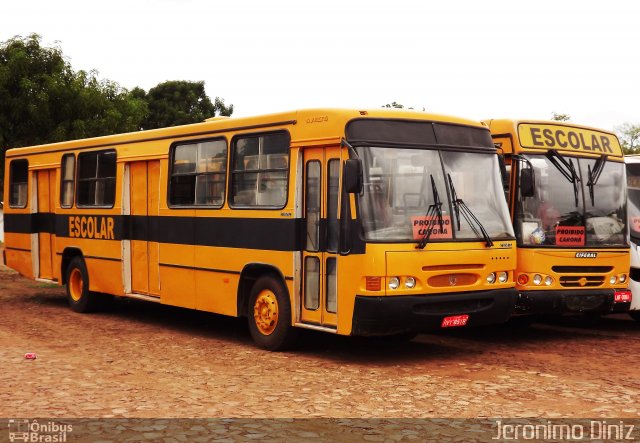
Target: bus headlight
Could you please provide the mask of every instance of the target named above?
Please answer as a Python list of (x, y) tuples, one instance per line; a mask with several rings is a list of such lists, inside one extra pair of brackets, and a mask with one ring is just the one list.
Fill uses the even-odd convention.
[(616, 284), (617, 280), (618, 280), (616, 276), (615, 275), (610, 277), (610, 284), (612, 285)]
[(492, 272), (492, 273), (489, 274), (486, 279), (489, 284), (491, 284), (495, 283), (496, 279), (496, 274)]
[(405, 280), (405, 286), (407, 289), (411, 289), (415, 287), (416, 283), (416, 281), (414, 277), (407, 277)]
[(508, 273), (506, 272), (499, 272), (498, 277), (498, 281), (501, 283), (505, 283), (508, 279)]
[(621, 283), (621, 284), (626, 282), (627, 278), (626, 274), (621, 274), (618, 279), (618, 282)]
[(544, 280), (545, 285), (550, 286), (552, 285), (553, 281), (552, 277), (548, 276), (546, 276)]
[(539, 274), (535, 274), (532, 280), (533, 284), (536, 285), (540, 285), (542, 282), (542, 276)]
[(400, 284), (400, 281), (398, 277), (391, 277), (388, 282), (388, 285), (390, 289), (394, 290), (398, 288)]

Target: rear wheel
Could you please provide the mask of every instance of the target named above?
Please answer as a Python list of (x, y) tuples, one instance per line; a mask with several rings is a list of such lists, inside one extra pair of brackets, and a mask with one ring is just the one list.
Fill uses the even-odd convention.
[(247, 314), (250, 332), (254, 341), (262, 348), (273, 351), (281, 351), (291, 347), (295, 340), (298, 332), (291, 324), (291, 308), (287, 289), (279, 279), (271, 275), (266, 275), (257, 279), (251, 290)]
[(86, 266), (83, 258), (78, 256), (73, 258), (67, 267), (66, 282), (66, 290), (69, 306), (76, 312), (84, 313), (93, 311), (99, 308), (100, 302), (98, 295), (89, 291), (89, 278)]

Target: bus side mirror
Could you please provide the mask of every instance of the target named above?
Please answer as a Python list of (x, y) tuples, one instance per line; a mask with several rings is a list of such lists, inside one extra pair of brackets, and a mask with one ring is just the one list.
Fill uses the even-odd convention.
[(535, 194), (535, 185), (533, 173), (533, 169), (522, 169), (520, 175), (520, 192), (523, 197), (533, 197)]
[(359, 159), (347, 159), (344, 164), (343, 171), (343, 189), (345, 193), (352, 194), (360, 194), (363, 189), (363, 170), (362, 161)]

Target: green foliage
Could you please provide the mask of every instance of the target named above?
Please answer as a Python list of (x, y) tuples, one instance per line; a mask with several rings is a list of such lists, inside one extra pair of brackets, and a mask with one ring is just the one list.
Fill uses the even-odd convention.
[[(389, 108), (402, 109), (406, 108), (401, 104), (394, 101), (390, 104), (386, 104), (383, 106), (381, 107), (385, 108)], [(409, 107), (406, 109), (413, 110), (415, 109), (413, 107)], [(422, 107), (422, 111), (424, 112), (425, 111), (425, 107)]]
[(6, 149), (83, 138), (198, 122), (216, 115), (230, 116), (233, 111), (233, 105), (226, 106), (223, 99), (216, 97), (213, 104), (205, 92), (203, 82), (171, 81), (159, 84), (147, 93), (142, 89), (137, 87), (129, 92), (112, 81), (99, 79), (96, 71), (74, 71), (58, 46), (48, 47), (41, 46), (41, 37), (35, 33), (25, 38), (15, 37), (0, 44), (0, 201), (3, 193), (4, 160)]
[(403, 109), (404, 107), (405, 106), (394, 101), (390, 104), (386, 104), (382, 107), (389, 108)]
[(639, 153), (640, 149), (640, 124), (632, 124), (627, 122), (614, 128), (618, 136), (621, 146), (623, 150), (624, 154), (635, 154)]
[(58, 47), (49, 48), (41, 46), (40, 36), (33, 34), (25, 38), (15, 37), (0, 44), (0, 172), (0, 178), (3, 174), (5, 149), (138, 130), (141, 122), (148, 110), (145, 102), (129, 95), (127, 91), (114, 82), (98, 79), (95, 71), (88, 72), (82, 71), (74, 72)]
[[(213, 104), (205, 92), (204, 82), (176, 81), (168, 81), (151, 88), (144, 98), (148, 105), (149, 114), (142, 123), (142, 129), (150, 129), (187, 124), (199, 122), (216, 115), (216, 111), (220, 115), (230, 116), (233, 111), (233, 105), (225, 106), (224, 101), (216, 96)], [(144, 91), (137, 89), (131, 92), (140, 97)]]
[(556, 121), (570, 121), (571, 118), (569, 114), (567, 114), (552, 112), (552, 115), (551, 120)]

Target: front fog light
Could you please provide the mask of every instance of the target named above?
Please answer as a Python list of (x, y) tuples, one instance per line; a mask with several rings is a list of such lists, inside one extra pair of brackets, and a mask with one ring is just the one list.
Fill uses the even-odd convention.
[(400, 284), (400, 281), (398, 277), (391, 277), (389, 280), (388, 285), (390, 289), (394, 290), (398, 288)]
[(610, 279), (610, 284), (612, 285), (616, 284), (617, 280), (617, 277), (615, 276), (611, 276)]
[(627, 278), (626, 274), (621, 274), (618, 279), (619, 283), (625, 283)]
[(506, 272), (500, 272), (498, 275), (498, 281), (501, 283), (505, 283), (508, 279), (508, 273)]
[(550, 286), (552, 285), (553, 281), (553, 280), (550, 276), (546, 276), (544, 280), (545, 285)]
[(495, 273), (491, 273), (486, 277), (487, 281), (489, 284), (493, 284), (496, 280), (496, 275)]
[(532, 280), (535, 286), (536, 285), (540, 285), (542, 282), (542, 276), (539, 274), (535, 274)]
[(407, 277), (405, 280), (405, 287), (409, 289), (411, 289), (415, 287), (416, 283), (415, 278), (411, 277)]

